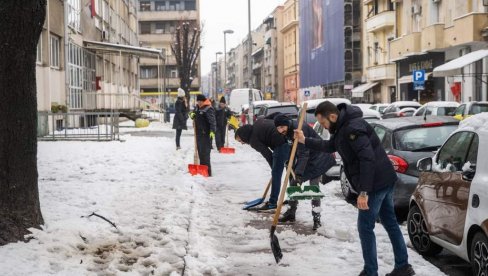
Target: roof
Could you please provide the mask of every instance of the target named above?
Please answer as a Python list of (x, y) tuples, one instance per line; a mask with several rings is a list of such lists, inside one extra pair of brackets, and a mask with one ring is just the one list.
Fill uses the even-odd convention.
[(464, 120), (460, 123), (460, 128), (456, 131), (468, 131), (481, 132), (488, 133), (488, 113), (482, 113), (475, 115)]
[(374, 104), (371, 106), (388, 106), (392, 104), (384, 103), (377, 103), (379, 104)]
[(118, 44), (102, 42), (94, 41), (89, 41), (85, 40), (84, 43), (86, 48), (89, 49), (94, 50), (98, 52), (107, 52), (129, 54), (140, 56), (152, 57), (156, 58), (159, 57), (164, 59), (162, 50), (150, 48), (140, 47), (135, 46)]
[(378, 112), (374, 110), (371, 110), (365, 109), (361, 111), (363, 112), (363, 118), (366, 117), (371, 118), (369, 117), (373, 117), (381, 119), (381, 114)]
[(413, 101), (398, 101), (393, 103), (390, 105), (399, 106), (416, 106), (420, 107), (421, 105), (420, 103)]
[(480, 60), (488, 56), (488, 50), (484, 49), (486, 50), (481, 50), (475, 51), (455, 59), (433, 69), (434, 77), (448, 77), (461, 75), (463, 74), (462, 69), (467, 66)]
[(433, 107), (458, 107), (460, 104), (456, 102), (437, 101), (436, 101), (431, 101), (433, 102), (429, 102), (425, 104), (424, 105), (424, 106)]
[(402, 128), (406, 128), (414, 126), (418, 126), (427, 123), (446, 123), (455, 125), (459, 124), (459, 120), (453, 118), (448, 116), (427, 116), (427, 120), (424, 120), (424, 117), (418, 116), (420, 117), (407, 117), (387, 119), (375, 122), (375, 124), (384, 126), (388, 129), (393, 130), (397, 130)]
[(265, 100), (261, 101), (255, 101), (251, 104), (255, 107), (261, 106), (264, 105), (273, 104), (278, 103), (278, 101), (270, 100)]
[(342, 103), (351, 104), (350, 100), (342, 98), (326, 98), (324, 99), (318, 99), (305, 101), (301, 104), (307, 103), (308, 104), (307, 109), (314, 109), (321, 103), (327, 101), (329, 101), (336, 105), (338, 105)]

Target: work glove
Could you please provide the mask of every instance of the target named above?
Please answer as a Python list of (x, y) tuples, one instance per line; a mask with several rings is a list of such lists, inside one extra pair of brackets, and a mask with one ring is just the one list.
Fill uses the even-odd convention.
[(190, 112), (189, 114), (189, 118), (192, 120), (194, 120), (196, 116), (196, 113), (194, 112)]
[(212, 130), (209, 135), (210, 138), (213, 139), (215, 138), (215, 134)]

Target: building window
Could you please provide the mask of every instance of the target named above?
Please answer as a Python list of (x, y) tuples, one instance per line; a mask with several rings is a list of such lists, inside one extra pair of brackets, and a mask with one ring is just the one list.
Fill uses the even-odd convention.
[(155, 10), (158, 11), (164, 11), (168, 10), (166, 8), (166, 1), (156, 1), (155, 4)]
[(155, 25), (155, 33), (158, 34), (163, 34), (165, 31), (165, 25), (167, 25), (163, 22), (157, 22)]
[(140, 33), (143, 34), (150, 34), (151, 32), (151, 23), (149, 22), (141, 22), (140, 25)]
[[(70, 108), (75, 109), (80, 109), (84, 108), (84, 104), (91, 99), (89, 94), (85, 95), (82, 93), (87, 92), (96, 92), (96, 69), (95, 54), (89, 51), (85, 50), (81, 47), (72, 43), (70, 43), (68, 47), (68, 69), (67, 73), (69, 77), (69, 99), (68, 99)], [(104, 73), (109, 74), (109, 71)]]
[(52, 35), (50, 37), (50, 66), (54, 68), (59, 68), (60, 66), (60, 41), (59, 37)]
[(194, 0), (190, 0), (192, 1), (187, 1), (183, 2), (185, 3), (185, 10), (189, 11), (190, 10), (196, 10), (196, 1)]
[(154, 79), (158, 77), (158, 75), (157, 66), (142, 66), (141, 69), (141, 79)]
[(81, 32), (81, 19), (80, 15), (81, 5), (80, 0), (69, 0), (67, 1), (68, 7), (68, 25), (75, 30), (79, 32)]
[(42, 32), (37, 45), (36, 57), (36, 61), (38, 64), (42, 64)]
[(140, 11), (151, 11), (151, 5), (150, 1), (140, 1)]

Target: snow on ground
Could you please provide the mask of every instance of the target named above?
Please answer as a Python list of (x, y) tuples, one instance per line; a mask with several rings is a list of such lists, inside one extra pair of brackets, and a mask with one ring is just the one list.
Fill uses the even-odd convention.
[[(310, 201), (299, 204), (298, 222), (293, 226), (280, 226), (278, 236), (285, 256), (280, 266), (275, 264), (269, 245), (269, 229), (272, 215), (252, 213), (240, 210), (244, 202), (261, 196), (270, 175), (268, 165), (260, 155), (247, 146), (236, 145), (236, 155), (222, 155), (212, 152), (214, 178), (191, 177), (187, 173), (187, 164), (192, 163), (193, 153), (191, 130), (186, 132), (182, 138), (183, 151), (175, 151), (172, 131), (169, 125), (154, 123), (146, 131), (157, 135), (140, 136), (142, 130), (124, 129), (123, 142), (39, 142), (39, 183), (41, 203), (45, 224), (42, 230), (33, 230), (31, 242), (11, 244), (0, 248), (0, 275), (254, 275), (358, 275), (362, 267), (361, 252), (356, 227), (356, 210), (340, 199), (340, 185), (336, 182), (321, 187), (326, 196), (322, 205), (323, 226), (316, 235), (311, 231), (312, 223)], [(393, 269), (393, 256), (387, 235), (378, 224), (378, 250), (381, 276)], [(444, 274), (409, 249), (411, 262), (419, 275), (431, 276)], [(85, 218), (94, 212), (116, 223), (117, 229), (98, 217)]]

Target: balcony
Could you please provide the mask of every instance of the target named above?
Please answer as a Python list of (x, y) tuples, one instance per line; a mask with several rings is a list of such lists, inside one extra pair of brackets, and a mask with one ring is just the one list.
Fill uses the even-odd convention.
[(395, 79), (395, 75), (396, 71), (395, 64), (383, 64), (381, 65), (373, 66), (368, 68), (368, 80), (371, 81), (378, 81), (390, 79)]
[[(157, 88), (158, 86), (158, 80), (159, 79), (156, 78), (152, 79), (140, 79), (140, 83), (141, 89), (148, 88)], [(168, 78), (164, 81), (166, 81), (166, 87), (171, 88), (175, 88), (180, 87), (180, 79), (178, 78)], [(198, 87), (200, 86), (200, 82), (199, 78), (195, 78), (192, 83), (192, 87)], [(160, 85), (163, 86), (163, 84), (164, 80), (162, 78), (160, 81)]]
[(393, 11), (385, 11), (367, 19), (366, 20), (366, 28), (367, 32), (377, 32), (382, 30), (386, 28), (394, 27), (395, 23), (395, 12)]
[(163, 43), (167, 44), (173, 41), (173, 35), (171, 34), (165, 34), (161, 33), (161, 34), (152, 33), (150, 34), (140, 34), (139, 37), (139, 41), (143, 43), (144, 44), (163, 44)]
[(197, 11), (196, 10), (193, 10), (189, 11), (139, 11), (138, 15), (139, 17), (139, 21), (162, 21), (160, 20), (169, 21), (193, 20), (197, 20), (199, 19), (199, 15)]
[(421, 49), (423, 52), (432, 50), (445, 48), (444, 39), (444, 29), (445, 25), (441, 23), (437, 24), (436, 24), (429, 26), (422, 30), (421, 39)]
[(407, 35), (403, 36), (390, 42), (390, 61), (398, 60), (399, 59), (404, 58), (411, 55), (415, 55), (421, 52), (421, 32), (417, 32)]
[[(153, 59), (147, 58), (141, 58), (140, 63), (140, 65), (151, 66), (157, 66), (158, 64), (158, 59), (156, 58), (151, 58)], [(176, 60), (174, 56), (168, 56), (167, 59), (166, 65), (176, 65)], [(164, 65), (164, 63), (161, 59), (159, 64)]]
[(488, 13), (471, 13), (464, 16), (454, 19), (454, 26), (445, 29), (445, 40), (446, 46), (456, 46), (470, 43), (478, 41), (484, 41), (482, 34), (482, 30), (488, 26)]

